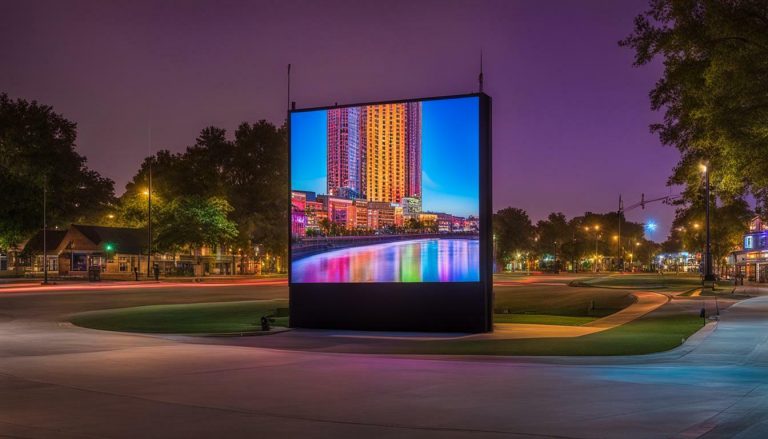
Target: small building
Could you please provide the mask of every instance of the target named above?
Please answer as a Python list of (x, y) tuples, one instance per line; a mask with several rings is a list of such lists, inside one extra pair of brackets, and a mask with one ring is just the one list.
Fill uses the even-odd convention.
[(71, 275), (86, 274), (90, 267), (100, 267), (102, 272), (113, 273), (131, 273), (136, 269), (146, 274), (146, 255), (147, 233), (146, 229), (134, 228), (94, 226), (73, 224), (67, 231), (60, 244), (56, 249), (59, 259), (59, 275)]
[[(90, 269), (98, 268), (100, 272), (109, 274), (133, 276), (136, 269), (141, 276), (154, 276), (153, 266), (157, 265), (162, 276), (194, 276), (244, 274), (252, 274), (260, 272), (261, 264), (256, 260), (247, 257), (243, 249), (238, 249), (223, 245), (194, 248), (188, 247), (180, 249), (177, 253), (154, 253), (148, 263), (147, 248), (148, 238), (146, 229), (140, 228), (109, 227), (74, 224), (66, 230), (48, 230), (46, 236), (49, 274), (62, 276), (81, 277), (87, 276)], [(39, 275), (43, 270), (43, 247), (42, 232), (39, 232), (26, 243), (23, 253), (26, 257), (25, 271)]]
[(66, 230), (46, 230), (44, 236), (42, 229), (34, 235), (24, 244), (22, 252), (22, 258), (27, 261), (27, 265), (32, 271), (39, 272), (44, 272), (44, 264), (43, 259), (47, 253), (47, 263), (49, 272), (57, 272), (59, 268), (59, 259), (56, 250), (60, 245), (63, 239), (66, 234)]
[(745, 280), (756, 282), (768, 282), (768, 224), (763, 221), (760, 217), (755, 217), (750, 222), (748, 231), (744, 234), (742, 242), (742, 249), (737, 251), (733, 252), (729, 258), (729, 262), (735, 266), (735, 275), (743, 276)]

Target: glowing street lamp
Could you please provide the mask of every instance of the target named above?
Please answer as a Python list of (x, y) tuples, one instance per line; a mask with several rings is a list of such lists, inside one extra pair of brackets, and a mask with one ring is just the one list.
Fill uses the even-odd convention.
[(706, 164), (702, 164), (701, 168), (705, 178), (706, 217), (705, 225), (706, 227), (706, 238), (705, 261), (705, 267), (704, 282), (714, 282), (715, 279), (712, 271), (711, 248), (710, 223), (710, 185), (709, 170)]
[[(585, 225), (584, 230), (588, 232), (591, 230), (595, 230), (595, 253), (597, 256), (598, 252), (598, 248), (599, 234), (600, 226), (601, 225), (597, 224), (591, 227)], [(597, 272), (597, 267), (596, 263), (597, 261), (595, 258), (595, 272)]]
[(150, 275), (150, 265), (152, 250), (152, 233), (151, 229), (152, 225), (152, 215), (151, 217), (152, 209), (151, 184), (152, 184), (151, 173), (149, 175), (149, 187), (142, 192), (143, 195), (147, 196), (148, 206), (148, 221), (147, 225), (148, 231), (148, 238), (147, 261), (147, 277), (151, 276)]

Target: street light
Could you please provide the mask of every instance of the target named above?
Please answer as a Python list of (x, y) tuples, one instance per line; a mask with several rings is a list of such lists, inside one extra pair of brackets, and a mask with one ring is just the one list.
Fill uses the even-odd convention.
[(42, 235), (43, 241), (43, 263), (44, 277), (43, 284), (48, 286), (48, 274), (47, 251), (47, 176), (44, 176), (43, 187), (43, 231)]
[[(600, 225), (595, 225), (591, 227), (595, 232), (595, 256), (596, 254), (595, 261), (595, 272), (597, 272), (597, 261), (598, 247), (599, 235)], [(585, 226), (585, 231), (590, 231), (590, 227), (589, 226)]]
[(151, 229), (152, 225), (152, 215), (151, 217), (152, 209), (151, 184), (151, 173), (149, 176), (149, 188), (142, 192), (143, 195), (147, 196), (148, 202), (148, 221), (147, 225), (148, 231), (147, 267), (147, 276), (149, 279), (150, 273), (150, 265), (152, 250), (152, 233)]
[(704, 282), (714, 282), (715, 278), (712, 272), (711, 249), (710, 222), (710, 185), (709, 170), (706, 164), (702, 164), (701, 168), (705, 178), (706, 215), (706, 238), (705, 261), (705, 269)]

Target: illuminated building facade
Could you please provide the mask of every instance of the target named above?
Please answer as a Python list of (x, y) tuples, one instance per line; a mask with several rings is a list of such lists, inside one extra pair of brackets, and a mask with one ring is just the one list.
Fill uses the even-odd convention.
[(414, 102), (329, 109), (327, 113), (327, 191), (330, 195), (348, 198), (359, 198), (379, 202), (398, 203), (405, 197), (422, 199), (421, 169), (421, 103)]
[(393, 203), (399, 203), (403, 197), (421, 198), (421, 102), (367, 106), (364, 111), (365, 143), (365, 194), (369, 200)]
[(406, 166), (405, 197), (412, 197), (421, 200), (422, 196), (422, 138), (421, 133), (422, 131), (421, 102), (404, 103), (405, 109), (405, 156)]
[(750, 221), (748, 232), (744, 234), (742, 244), (742, 249), (731, 254), (729, 262), (735, 265), (735, 270), (737, 275), (743, 276), (745, 280), (764, 283), (768, 281), (768, 223), (765, 223), (760, 217), (756, 217)]
[(330, 109), (327, 113), (327, 189), (329, 195), (351, 198), (363, 197), (362, 165), (364, 157), (364, 147), (365, 141), (361, 128), (363, 107), (346, 107), (348, 108)]

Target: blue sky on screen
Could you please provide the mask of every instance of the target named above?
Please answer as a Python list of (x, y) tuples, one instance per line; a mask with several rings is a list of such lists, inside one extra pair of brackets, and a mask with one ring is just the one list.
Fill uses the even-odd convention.
[[(423, 101), (422, 106), (422, 173), (423, 207), (425, 211), (449, 213), (460, 216), (477, 215), (479, 208), (479, 105), (477, 97)], [(291, 120), (291, 185), (292, 189), (312, 191), (321, 194), (326, 193), (326, 110), (292, 113)]]

